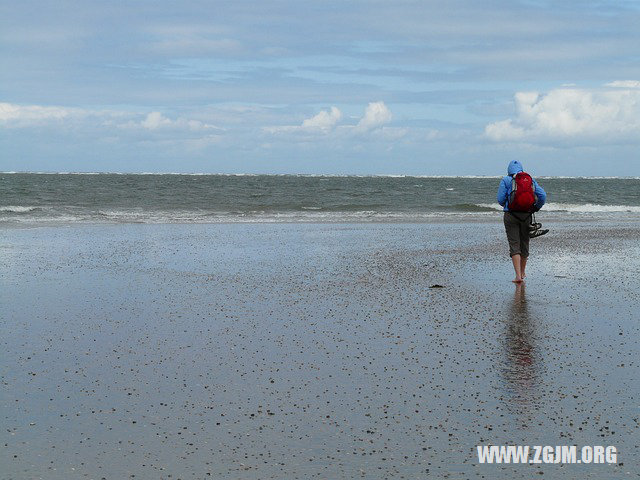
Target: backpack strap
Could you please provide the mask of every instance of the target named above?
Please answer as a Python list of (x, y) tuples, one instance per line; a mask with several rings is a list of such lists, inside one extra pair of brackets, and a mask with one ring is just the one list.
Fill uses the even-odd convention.
[(509, 207), (509, 205), (512, 201), (514, 197), (517, 186), (515, 179), (515, 174), (511, 175), (510, 174), (511, 180), (511, 188), (508, 196), (507, 207)]

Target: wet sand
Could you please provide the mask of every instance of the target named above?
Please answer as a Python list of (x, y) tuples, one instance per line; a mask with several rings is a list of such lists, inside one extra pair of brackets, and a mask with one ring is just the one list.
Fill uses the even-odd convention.
[[(2, 479), (123, 479), (492, 478), (637, 478), (640, 471), (638, 333), (640, 222), (549, 224), (551, 234), (533, 241), (525, 287), (514, 286), (502, 224), (358, 224), (112, 225), (4, 230), (0, 235), (2, 355)], [(478, 465), (476, 444), (615, 445), (619, 452), (617, 465)]]

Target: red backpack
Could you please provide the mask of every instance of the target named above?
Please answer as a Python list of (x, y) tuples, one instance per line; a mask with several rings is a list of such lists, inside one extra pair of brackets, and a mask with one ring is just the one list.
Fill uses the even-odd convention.
[(532, 212), (536, 201), (535, 190), (532, 177), (527, 172), (518, 172), (512, 179), (512, 186), (508, 205), (509, 211), (524, 212)]

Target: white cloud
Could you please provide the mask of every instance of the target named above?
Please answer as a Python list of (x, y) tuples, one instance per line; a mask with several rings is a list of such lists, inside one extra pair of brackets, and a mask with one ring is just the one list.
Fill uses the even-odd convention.
[(626, 80), (624, 81), (614, 81), (607, 84), (605, 85), (607, 86), (617, 88), (640, 88), (640, 81), (630, 80)]
[(60, 127), (72, 125), (76, 127), (81, 126), (89, 127), (104, 126), (112, 126), (136, 114), (133, 113), (106, 109), (92, 109), (58, 106), (22, 105), (7, 103), (0, 103), (0, 125), (9, 128), (23, 128), (49, 126)]
[[(101, 129), (117, 128), (122, 129), (165, 130), (169, 129), (173, 130), (199, 132), (197, 131), (223, 130), (215, 126), (198, 120), (179, 117), (171, 119), (157, 111), (146, 113), (118, 111), (105, 109), (101, 110), (95, 110), (57, 106), (21, 105), (6, 103), (0, 103), (0, 126), (19, 128), (42, 126), (67, 125), (72, 123), (76, 126), (81, 125), (88, 128)], [(142, 120), (138, 119), (143, 116)]]
[(342, 118), (342, 112), (336, 107), (333, 105), (329, 111), (322, 111), (310, 118), (303, 120), (302, 125), (288, 126), (267, 127), (263, 129), (270, 133), (306, 132), (312, 133), (314, 132), (327, 133), (334, 129), (337, 124)]
[(333, 106), (330, 111), (322, 111), (316, 115), (308, 119), (305, 119), (302, 124), (302, 128), (309, 129), (331, 130), (342, 118), (342, 113), (337, 107)]
[(520, 92), (515, 95), (516, 117), (490, 124), (485, 127), (485, 135), (495, 141), (517, 141), (539, 143), (569, 140), (577, 144), (586, 144), (597, 142), (637, 141), (640, 135), (640, 81), (616, 81), (596, 89), (560, 88), (552, 90), (546, 94), (535, 92)]
[(171, 124), (171, 121), (167, 118), (163, 116), (160, 112), (150, 112), (142, 122), (140, 122), (140, 126), (152, 130), (156, 129), (162, 126), (167, 126)]
[(49, 107), (33, 105), (25, 106), (7, 103), (0, 103), (0, 125), (19, 127), (33, 125), (39, 125), (50, 122), (54, 122), (64, 120), (73, 116), (79, 116), (88, 114), (85, 110), (60, 107)]
[(341, 110), (334, 106), (328, 110), (324, 110), (313, 116), (304, 120), (301, 125), (287, 126), (264, 127), (263, 131), (273, 134), (305, 134), (309, 135), (324, 134), (331, 134), (336, 138), (345, 138), (358, 135), (375, 133), (380, 136), (389, 140), (395, 140), (404, 136), (409, 132), (405, 129), (395, 129), (384, 126), (392, 120), (392, 114), (383, 101), (369, 103), (365, 110), (364, 115), (358, 121), (357, 125), (339, 125), (343, 117)]
[(392, 113), (382, 101), (374, 102), (369, 103), (365, 110), (365, 113), (359, 122), (356, 127), (356, 131), (360, 132), (364, 132), (379, 128), (391, 121), (392, 117)]
[(141, 127), (148, 130), (167, 129), (172, 129), (196, 131), (200, 131), (209, 129), (222, 130), (215, 126), (204, 123), (198, 120), (188, 119), (181, 117), (172, 120), (165, 116), (159, 112), (155, 111), (146, 115), (146, 117), (141, 122), (129, 122), (120, 126), (128, 128), (132, 128)]

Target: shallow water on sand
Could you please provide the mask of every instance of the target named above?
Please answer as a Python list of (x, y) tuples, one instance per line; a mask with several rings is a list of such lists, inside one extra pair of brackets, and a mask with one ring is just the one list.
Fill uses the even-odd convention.
[[(581, 225), (554, 225), (554, 235), (534, 240), (526, 286), (514, 287), (501, 224), (417, 224), (413, 225), (256, 225), (122, 225), (4, 231), (0, 239), (0, 260), (3, 270), (0, 309), (4, 349), (2, 441), (3, 478), (245, 478), (528, 478), (541, 472), (547, 478), (614, 478), (638, 476), (638, 297), (634, 281), (638, 271), (637, 226), (611, 225), (584, 230)], [(477, 465), (476, 444), (616, 445), (619, 465)]]

